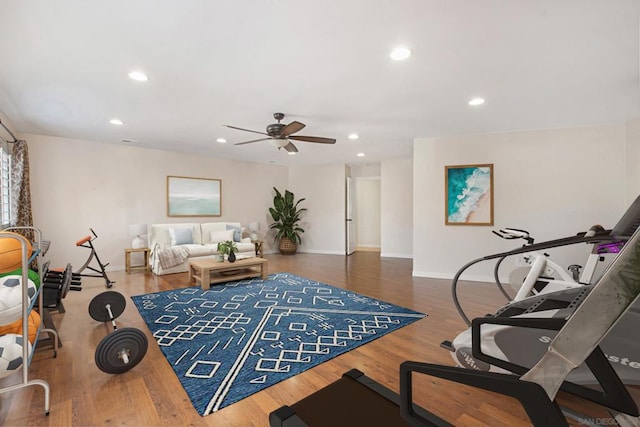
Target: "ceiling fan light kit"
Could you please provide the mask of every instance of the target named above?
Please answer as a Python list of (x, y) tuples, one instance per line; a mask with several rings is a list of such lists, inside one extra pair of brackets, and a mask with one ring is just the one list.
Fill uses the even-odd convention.
[(265, 137), (237, 143), (233, 145), (241, 145), (263, 141), (268, 141), (273, 145), (279, 149), (283, 148), (290, 154), (294, 154), (298, 152), (297, 147), (290, 141), (292, 140), (315, 143), (331, 144), (335, 144), (336, 140), (332, 138), (328, 138), (311, 136), (293, 135), (295, 133), (303, 129), (306, 125), (297, 121), (294, 121), (286, 125), (280, 122), (284, 119), (284, 113), (274, 113), (273, 117), (277, 120), (277, 123), (269, 124), (266, 128), (266, 132), (263, 132), (226, 125), (224, 126), (233, 129), (265, 135)]
[(275, 138), (270, 141), (272, 144), (278, 148), (282, 148), (289, 144), (289, 142), (287, 139), (283, 139)]

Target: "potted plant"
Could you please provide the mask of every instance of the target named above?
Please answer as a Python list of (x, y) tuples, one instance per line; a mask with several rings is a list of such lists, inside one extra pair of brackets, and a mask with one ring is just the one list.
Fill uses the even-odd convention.
[(279, 243), (279, 250), (281, 254), (288, 255), (296, 254), (297, 249), (297, 244), (301, 243), (301, 234), (305, 230), (298, 225), (301, 215), (307, 209), (297, 206), (306, 198), (302, 198), (294, 202), (294, 194), (286, 189), (284, 195), (274, 187), (275, 195), (273, 201), (273, 207), (269, 207), (270, 214), (274, 221), (268, 228), (278, 230), (273, 240)]
[(236, 258), (234, 253), (238, 251), (237, 245), (233, 241), (229, 240), (228, 241), (218, 242), (217, 247), (218, 253), (222, 256), (224, 261), (224, 255), (227, 255), (228, 262), (235, 262)]

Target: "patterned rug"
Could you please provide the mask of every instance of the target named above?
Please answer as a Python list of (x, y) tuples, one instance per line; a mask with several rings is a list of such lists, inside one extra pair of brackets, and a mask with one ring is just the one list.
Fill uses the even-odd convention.
[(212, 286), (210, 290), (192, 287), (136, 296), (132, 299), (200, 415), (207, 415), (257, 392), (409, 324), (423, 318), (424, 314), (345, 290), (287, 273), (270, 274), (268, 280), (249, 279)]

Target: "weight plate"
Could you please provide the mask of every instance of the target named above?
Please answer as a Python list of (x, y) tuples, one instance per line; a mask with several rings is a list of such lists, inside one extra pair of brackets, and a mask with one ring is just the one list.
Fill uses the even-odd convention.
[[(113, 374), (117, 374), (125, 372), (134, 367), (140, 362), (146, 353), (148, 346), (148, 342), (145, 334), (137, 328), (122, 328), (114, 331), (101, 340), (96, 349), (95, 356), (95, 362), (99, 369), (106, 373)], [(122, 356), (123, 353), (127, 355), (128, 360), (126, 363)]]
[(113, 315), (113, 319), (115, 319), (121, 315), (126, 306), (126, 300), (124, 296), (118, 292), (114, 291), (106, 291), (95, 296), (91, 301), (89, 305), (89, 313), (92, 318), (97, 321), (104, 322), (111, 321), (108, 310), (105, 306), (110, 305), (111, 311)]

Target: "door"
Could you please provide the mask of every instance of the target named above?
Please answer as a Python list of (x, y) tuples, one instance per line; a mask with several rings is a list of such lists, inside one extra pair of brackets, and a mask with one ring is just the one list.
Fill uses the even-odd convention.
[(356, 204), (355, 181), (353, 177), (347, 177), (346, 188), (346, 240), (346, 255), (350, 255), (355, 252), (356, 244), (356, 215), (355, 208)]

